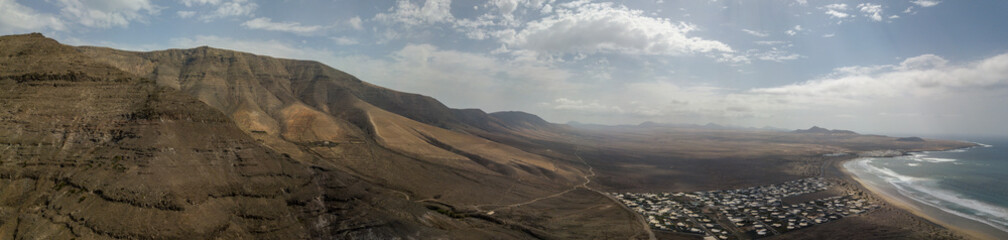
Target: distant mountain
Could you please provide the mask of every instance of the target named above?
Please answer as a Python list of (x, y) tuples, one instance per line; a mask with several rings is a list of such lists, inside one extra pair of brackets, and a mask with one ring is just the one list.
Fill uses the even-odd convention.
[(821, 134), (844, 135), (857, 135), (858, 133), (852, 131), (846, 130), (832, 130), (815, 126), (814, 126), (806, 130), (804, 130), (800, 129), (792, 131), (793, 133), (814, 134)]
[(895, 141), (910, 142), (925, 142), (925, 140), (919, 137), (901, 137), (903, 138), (899, 138)]
[(775, 127), (769, 126), (765, 126), (758, 129), (764, 130), (771, 131), (777, 131), (782, 132), (791, 131), (788, 129)]
[(642, 127), (661, 128), (687, 128), (700, 129), (723, 130), (754, 130), (777, 131), (787, 131), (783, 129), (766, 126), (761, 128), (727, 125), (723, 125), (714, 123), (708, 123), (703, 125), (695, 124), (686, 124), (664, 123), (658, 123), (650, 121), (646, 121), (636, 126)]
[(502, 112), (497, 112), (489, 114), (489, 117), (499, 120), (503, 127), (514, 129), (556, 129), (556, 125), (548, 122), (536, 115), (518, 111), (506, 111)]

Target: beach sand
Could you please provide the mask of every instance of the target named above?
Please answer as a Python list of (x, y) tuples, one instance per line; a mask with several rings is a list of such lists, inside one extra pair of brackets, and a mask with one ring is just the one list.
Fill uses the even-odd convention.
[[(1008, 234), (990, 226), (973, 220), (966, 219), (925, 204), (919, 203), (900, 194), (893, 187), (879, 186), (859, 178), (854, 174), (848, 171), (843, 165), (849, 161), (856, 161), (857, 159), (843, 161), (838, 161), (832, 164), (833, 170), (841, 174), (844, 180), (856, 183), (851, 190), (863, 192), (883, 202), (883, 208), (890, 208), (879, 212), (891, 212), (883, 215), (898, 215), (896, 216), (880, 216), (884, 218), (890, 218), (894, 221), (903, 221), (901, 215), (912, 214), (913, 221), (925, 220), (933, 225), (939, 225), (956, 233), (949, 237), (956, 238), (964, 237), (970, 239), (1008, 239)], [(927, 232), (941, 236), (949, 236), (941, 231), (937, 231), (931, 227), (923, 227), (917, 226), (919, 231)]]
[(840, 158), (813, 162), (808, 164), (819, 164), (822, 168), (821, 176), (832, 184), (832, 188), (846, 195), (850, 195), (869, 200), (870, 203), (879, 205), (881, 207), (866, 214), (846, 218), (768, 238), (769, 239), (906, 239), (977, 239), (962, 232), (944, 227), (888, 202), (883, 198), (862, 186), (852, 175), (844, 171), (841, 164), (851, 158)]

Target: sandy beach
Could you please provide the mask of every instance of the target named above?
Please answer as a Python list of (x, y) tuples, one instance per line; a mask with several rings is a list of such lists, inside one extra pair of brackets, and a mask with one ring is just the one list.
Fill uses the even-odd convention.
[(907, 212), (972, 239), (1008, 239), (1008, 234), (987, 224), (955, 215), (933, 206), (922, 203), (901, 194), (898, 189), (890, 185), (873, 181), (869, 181), (848, 170), (848, 164), (856, 164), (861, 158), (846, 160), (837, 162), (832, 166), (847, 178), (857, 183), (861, 189), (866, 189), (868, 193), (879, 198), (886, 203), (896, 208)]

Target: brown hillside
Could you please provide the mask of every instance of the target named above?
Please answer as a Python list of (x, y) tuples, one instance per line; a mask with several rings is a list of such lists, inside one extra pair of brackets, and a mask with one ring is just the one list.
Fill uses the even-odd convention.
[[(36, 62), (47, 63), (30, 69), (4, 68), (0, 83), (4, 90), (0, 97), (0, 142), (4, 158), (0, 170), (0, 185), (3, 193), (0, 202), (0, 238), (7, 239), (105, 239), (109, 238), (154, 239), (262, 238), (267, 239), (310, 238), (317, 237), (446, 236), (445, 232), (419, 225), (409, 217), (434, 216), (431, 221), (443, 221), (420, 205), (398, 200), (389, 193), (336, 171), (324, 171), (302, 164), (262, 146), (237, 128), (230, 119), (195, 99), (141, 78), (127, 77), (110, 81), (104, 76), (130, 76), (112, 67), (99, 63), (39, 35), (0, 37), (4, 51), (28, 53), (0, 61), (5, 66)], [(23, 79), (18, 76), (56, 72), (60, 69), (82, 69), (72, 75), (50, 75), (44, 78)], [(32, 42), (36, 44), (7, 44)]]
[[(583, 166), (534, 154), (468, 134), (439, 128), (377, 107), (370, 102), (388, 107), (419, 101), (441, 109), (440, 103), (419, 95), (399, 93), (362, 82), (323, 65), (310, 62), (278, 59), (210, 48), (137, 53), (103, 48), (65, 46), (38, 34), (0, 37), (0, 107), (0, 180), (0, 238), (91, 239), (121, 238), (173, 239), (408, 238), (573, 238), (606, 234), (640, 237), (645, 230), (633, 216), (596, 192), (572, 192), (585, 173)], [(584, 206), (584, 210), (543, 212), (547, 206), (509, 206), (542, 197), (563, 202), (595, 195), (594, 200), (571, 202), (570, 206)], [(327, 82), (327, 94), (320, 98), (307, 88), (311, 82)], [(433, 123), (454, 121), (423, 118), (419, 112), (412, 117)], [(552, 222), (557, 215), (581, 216)], [(416, 108), (402, 106), (403, 115)]]
[[(141, 53), (91, 47), (79, 47), (80, 51), (96, 60), (145, 78), (155, 79), (158, 85), (174, 88), (196, 98), (230, 117), (244, 132), (271, 149), (286, 154), (301, 163), (346, 171), (359, 178), (399, 193), (403, 198), (471, 214), (528, 210), (540, 218), (529, 218), (529, 214), (512, 215), (500, 214), (504, 219), (493, 220), (523, 224), (517, 227), (532, 232), (558, 228), (559, 224), (578, 223), (584, 227), (569, 227), (542, 236), (570, 237), (605, 232), (613, 235), (640, 236), (646, 230), (630, 215), (606, 198), (571, 205), (608, 206), (603, 209), (583, 208), (584, 215), (619, 214), (616, 218), (574, 218), (557, 222), (548, 219), (567, 213), (544, 211), (549, 206), (521, 204), (544, 198), (561, 199), (584, 182), (589, 169), (571, 155), (541, 155), (486, 139), (472, 131), (484, 131), (455, 117), (457, 112), (429, 97), (399, 92), (365, 83), (352, 76), (316, 62), (280, 59), (206, 47)], [(480, 111), (467, 117), (483, 120), (498, 128), (507, 124)], [(592, 191), (580, 194), (600, 194)]]

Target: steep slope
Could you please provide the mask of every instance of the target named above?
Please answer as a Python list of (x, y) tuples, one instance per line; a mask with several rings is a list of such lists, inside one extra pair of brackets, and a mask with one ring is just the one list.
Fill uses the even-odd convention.
[[(201, 98), (217, 99), (219, 106), (233, 107), (232, 116), (249, 104), (225, 104), (245, 101), (230, 95), (219, 98), (217, 93), (203, 91), (181, 92), (128, 71), (154, 69), (150, 62), (137, 61), (133, 54), (112, 54), (99, 61), (75, 48), (63, 45), (37, 34), (0, 37), (0, 133), (0, 239), (273, 239), (418, 238), (526, 238), (531, 230), (490, 218), (457, 218), (434, 211), (439, 208), (402, 198), (401, 192), (389, 190), (334, 167), (339, 164), (311, 155), (298, 159), (275, 150), (252, 137), (227, 115)], [(289, 129), (284, 136), (276, 132), (264, 133), (301, 141), (340, 137), (361, 133), (332, 127), (333, 116), (321, 114), (309, 107), (288, 104), (274, 108), (284, 121), (278, 121), (276, 129)], [(294, 145), (294, 149), (309, 148), (305, 145)], [(320, 149), (332, 145), (315, 143)]]
[[(78, 47), (81, 52), (94, 59), (194, 97), (228, 116), (246, 133), (272, 150), (285, 154), (300, 163), (340, 170), (380, 187), (390, 189), (405, 199), (433, 208), (454, 212), (451, 216), (472, 216), (479, 219), (489, 219), (511, 229), (519, 229), (537, 236), (566, 238), (597, 236), (601, 233), (618, 236), (639, 236), (648, 230), (639, 226), (633, 216), (612, 201), (593, 191), (572, 191), (584, 187), (590, 169), (572, 154), (556, 154), (541, 148), (516, 148), (500, 142), (510, 139), (523, 139), (520, 131), (498, 129), (524, 129), (533, 125), (515, 123), (524, 118), (501, 120), (481, 111), (453, 110), (429, 97), (395, 91), (365, 83), (352, 76), (316, 62), (280, 59), (206, 47), (141, 53), (94, 47)], [(541, 200), (567, 201), (568, 207), (579, 209), (565, 212), (545, 211), (556, 206), (532, 204)], [(475, 121), (487, 122), (483, 127), (467, 124)], [(557, 221), (560, 216), (579, 216)], [(599, 214), (616, 216), (609, 218), (599, 218)], [(576, 202), (572, 198), (593, 200)], [(464, 111), (466, 118), (459, 117)]]
[[(445, 166), (468, 170), (470, 165), (492, 165), (499, 174), (523, 172), (520, 168), (532, 163), (539, 168), (547, 167), (565, 172), (554, 174), (567, 177), (552, 185), (571, 185), (583, 175), (571, 166), (555, 167), (547, 159), (467, 134), (450, 131), (405, 117), (412, 116), (425, 121), (438, 123), (434, 116), (453, 119), (449, 109), (432, 99), (413, 94), (401, 93), (364, 83), (346, 74), (313, 62), (277, 59), (203, 47), (198, 49), (164, 51), (138, 54), (155, 66), (137, 74), (151, 77), (166, 86), (178, 86), (180, 91), (187, 93), (230, 116), (242, 128), (275, 149), (304, 160), (313, 155), (311, 150), (302, 147), (316, 145), (320, 142), (350, 143), (372, 139), (385, 148), (421, 160), (427, 160)], [(456, 149), (443, 143), (481, 143), (481, 146)], [(479, 157), (473, 158), (460, 155), (456, 150), (471, 152)], [(402, 116), (387, 109), (406, 111)], [(357, 171), (354, 165), (341, 165)], [(428, 111), (440, 112), (444, 114), (432, 114)], [(514, 162), (516, 166), (508, 166), (508, 162)], [(491, 162), (478, 163), (484, 159)], [(372, 156), (358, 156), (366, 159)]]

